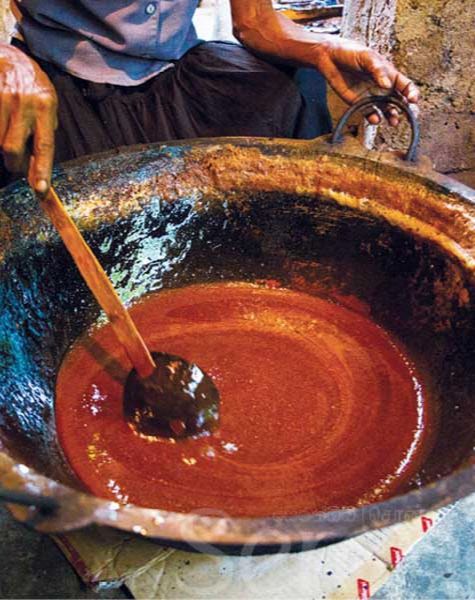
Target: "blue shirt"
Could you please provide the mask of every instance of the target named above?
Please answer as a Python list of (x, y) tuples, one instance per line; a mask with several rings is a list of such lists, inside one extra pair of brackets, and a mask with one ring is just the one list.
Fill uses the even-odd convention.
[(192, 19), (199, 0), (13, 0), (13, 8), (17, 21), (17, 36), (24, 40), (34, 55), (58, 66), (73, 75), (95, 82), (129, 86), (140, 84), (163, 70), (172, 66), (172, 61), (179, 59), (198, 42)]

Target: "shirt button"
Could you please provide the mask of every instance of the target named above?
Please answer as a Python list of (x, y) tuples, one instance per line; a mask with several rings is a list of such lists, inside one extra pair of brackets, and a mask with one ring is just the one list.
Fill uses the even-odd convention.
[(152, 16), (156, 11), (156, 3), (152, 2), (151, 2), (146, 5), (145, 11), (147, 15)]

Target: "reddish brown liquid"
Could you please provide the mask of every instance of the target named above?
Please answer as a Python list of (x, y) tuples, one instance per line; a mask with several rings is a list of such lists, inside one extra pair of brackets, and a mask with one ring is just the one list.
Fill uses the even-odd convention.
[(178, 511), (212, 509), (239, 516), (287, 515), (356, 505), (393, 495), (419, 468), (426, 440), (427, 417), (423, 390), (412, 366), (389, 335), (362, 314), (328, 300), (298, 292), (239, 284), (222, 283), (187, 287), (150, 296), (132, 309), (132, 315), (150, 347), (180, 356), (197, 364), (212, 377), (221, 394), (220, 431), (212, 436), (180, 441), (138, 437), (124, 420), (122, 410), (123, 383), (131, 367), (108, 324), (96, 330), (73, 345), (62, 366), (57, 383), (56, 413), (60, 441), (73, 470), (93, 494), (120, 501)]

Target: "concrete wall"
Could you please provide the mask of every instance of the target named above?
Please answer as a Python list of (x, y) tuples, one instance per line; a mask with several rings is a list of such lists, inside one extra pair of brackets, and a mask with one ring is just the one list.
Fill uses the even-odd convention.
[(9, 3), (8, 0), (0, 0), (0, 40), (6, 40), (8, 39), (14, 23), (13, 18), (8, 7)]
[(393, 43), (392, 36), (392, 30), (396, 15), (396, 0), (347, 0), (345, 3), (342, 26), (342, 35), (362, 41), (371, 47), (388, 56), (391, 55)]
[[(359, 39), (387, 55), (420, 86), (423, 97), (421, 104), (420, 118), (422, 138), (421, 151), (432, 159), (437, 170), (451, 175), (475, 187), (475, 2), (471, 0), (347, 0), (343, 27), (345, 35)], [(392, 135), (384, 130), (379, 136), (380, 141), (390, 143)]]
[(471, 0), (398, 0), (394, 33), (393, 55), (398, 63), (415, 78), (421, 88), (423, 95), (421, 116), (423, 151), (433, 159), (438, 170), (446, 173), (457, 174), (475, 187), (475, 2)]

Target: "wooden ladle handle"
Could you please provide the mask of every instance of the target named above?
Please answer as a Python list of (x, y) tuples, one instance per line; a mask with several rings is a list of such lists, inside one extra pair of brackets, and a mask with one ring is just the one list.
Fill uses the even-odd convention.
[(150, 376), (155, 368), (155, 363), (143, 339), (105, 272), (73, 221), (52, 186), (44, 196), (38, 196), (42, 208), (47, 215), (58, 232), (81, 274), (99, 304), (106, 314), (119, 341), (125, 349), (130, 360), (140, 376), (144, 378)]

